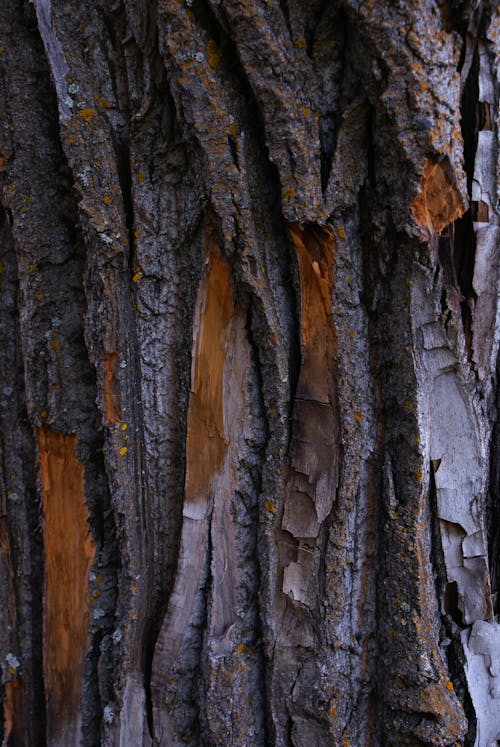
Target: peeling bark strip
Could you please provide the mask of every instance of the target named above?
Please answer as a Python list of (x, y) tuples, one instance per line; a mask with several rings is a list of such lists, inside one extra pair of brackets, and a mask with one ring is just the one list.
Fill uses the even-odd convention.
[(44, 520), (45, 568), (44, 621), (44, 676), (47, 711), (47, 739), (50, 744), (65, 747), (81, 743), (81, 701), (85, 660), (88, 644), (89, 600), (88, 586), (90, 569), (94, 555), (94, 546), (91, 538), (84, 492), (83, 468), (76, 454), (77, 439), (75, 435), (61, 434), (41, 427), (38, 432)]
[[(290, 499), (286, 503), (282, 526), (296, 538), (303, 540), (316, 538), (322, 523), (331, 511), (338, 480), (338, 415), (335, 386), (336, 335), (332, 316), (333, 266), (335, 242), (332, 230), (328, 228), (292, 225), (290, 231), (297, 253), (300, 276), (301, 311), (300, 320), (301, 366), (294, 404), (291, 449), (292, 474)], [(307, 591), (293, 586), (292, 575), (300, 570), (293, 564), (286, 569), (284, 582), (287, 592), (298, 602), (307, 603)]]
[(155, 736), (159, 744), (177, 744), (180, 735), (186, 730), (193, 719), (193, 682), (187, 682), (188, 693), (181, 691), (187, 687), (181, 672), (182, 667), (193, 668), (190, 646), (196, 650), (200, 646), (196, 633), (196, 627), (204, 616), (203, 594), (208, 574), (210, 517), (212, 510), (216, 479), (222, 468), (227, 448), (227, 438), (224, 417), (224, 366), (226, 358), (230, 322), (233, 309), (233, 290), (229, 265), (219, 254), (218, 250), (207, 236), (207, 256), (198, 294), (193, 331), (192, 380), (187, 421), (186, 472), (183, 521), (176, 580), (156, 646), (152, 677)]

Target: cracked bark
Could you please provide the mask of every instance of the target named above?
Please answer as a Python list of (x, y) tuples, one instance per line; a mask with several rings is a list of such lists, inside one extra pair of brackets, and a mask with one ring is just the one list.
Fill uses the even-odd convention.
[(499, 352), (498, 86), (500, 18), (494, 3), (285, 0), (160, 0), (154, 1), (0, 0), (0, 668), (0, 740), (7, 745), (295, 745), (454, 745), (492, 747), (500, 738), (497, 713), (500, 699), (498, 394)]

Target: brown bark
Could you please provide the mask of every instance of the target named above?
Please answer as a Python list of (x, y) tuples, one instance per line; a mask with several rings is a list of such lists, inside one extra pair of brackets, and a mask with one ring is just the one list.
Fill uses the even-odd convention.
[(0, 693), (3, 745), (235, 745), (317, 746), (454, 745), (490, 747), (500, 740), (497, 712), (500, 693), (498, 395), (499, 292), (498, 85), (500, 18), (492, 2), (312, 0), (118, 0), (0, 0), (0, 486)]

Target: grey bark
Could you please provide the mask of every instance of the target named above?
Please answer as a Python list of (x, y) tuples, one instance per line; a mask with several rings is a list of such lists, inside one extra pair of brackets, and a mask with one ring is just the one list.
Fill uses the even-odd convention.
[(0, 0), (0, 486), (0, 738), (4, 745), (322, 746), (451, 745), (495, 747), (500, 740), (499, 504), (499, 162), (498, 153), (500, 16), (495, 2), (312, 0), (91, 0)]

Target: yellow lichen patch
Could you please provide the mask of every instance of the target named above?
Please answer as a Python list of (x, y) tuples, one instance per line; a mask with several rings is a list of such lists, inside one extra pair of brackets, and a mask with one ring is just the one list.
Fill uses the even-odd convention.
[(250, 651), (249, 647), (245, 644), (239, 644), (238, 646), (237, 644), (236, 651), (240, 654), (248, 654), (251, 652)]
[(265, 506), (266, 510), (273, 514), (277, 513), (276, 512), (276, 508), (271, 501), (267, 500), (266, 499)]
[(306, 117), (310, 117), (311, 115), (311, 109), (307, 107), (303, 107), (302, 110), (303, 115)]
[(139, 230), (137, 229), (135, 229), (133, 233), (134, 233), (134, 238), (136, 239), (140, 238), (141, 234)]
[(138, 283), (141, 279), (143, 276), (141, 271), (136, 271), (132, 277), (132, 281), (135, 283)]
[(89, 108), (85, 108), (85, 109), (80, 110), (80, 116), (84, 119), (87, 124), (91, 123), (93, 119), (95, 116), (95, 112), (93, 109)]
[(111, 205), (112, 201), (112, 199), (110, 196), (106, 195), (103, 198), (103, 202), (107, 205)]
[(56, 351), (60, 349), (61, 345), (59, 341), (57, 340), (53, 340), (50, 345), (52, 349)]
[(214, 40), (210, 40), (207, 45), (207, 56), (210, 67), (214, 70), (218, 65), (222, 55), (222, 49)]
[(137, 178), (138, 182), (142, 183), (145, 179), (145, 176), (143, 172), (141, 170), (139, 173), (138, 171)]
[(416, 473), (417, 479), (420, 483), (422, 481), (423, 477), (423, 473), (421, 469), (418, 469)]
[(121, 430), (124, 431), (126, 431), (128, 427), (129, 426), (125, 423), (124, 422), (121, 426)]
[(43, 300), (43, 293), (40, 293), (36, 294), (36, 299), (39, 301)]
[(296, 41), (295, 43), (298, 48), (302, 49), (306, 47), (306, 42), (305, 38), (301, 37), (299, 37)]
[(451, 167), (447, 159), (441, 162), (429, 157), (425, 165), (419, 193), (412, 202), (412, 210), (414, 218), (417, 224), (430, 230), (434, 230), (440, 233), (448, 225), (460, 217), (465, 211), (461, 196), (455, 184)]
[(124, 456), (127, 452), (128, 451), (128, 447), (124, 446), (120, 448), (119, 452), (120, 456)]
[(286, 199), (292, 199), (295, 195), (295, 190), (291, 188), (285, 188), (282, 192), (283, 197)]
[(354, 419), (355, 419), (357, 423), (361, 423), (363, 420), (363, 415), (360, 411), (356, 411), (354, 414)]
[(346, 233), (343, 227), (342, 226), (338, 226), (337, 229), (337, 234), (339, 237), (342, 240), (346, 238)]

